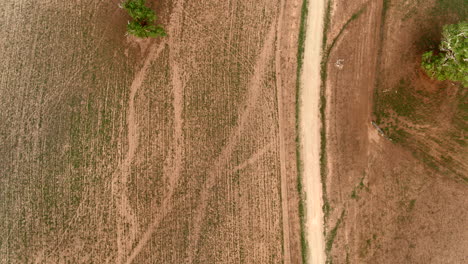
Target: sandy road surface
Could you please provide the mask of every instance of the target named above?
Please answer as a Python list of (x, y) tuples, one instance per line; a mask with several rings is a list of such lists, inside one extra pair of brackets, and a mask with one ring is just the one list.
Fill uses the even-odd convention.
[(309, 246), (308, 251), (309, 263), (319, 264), (325, 262), (323, 230), (322, 193), (320, 175), (319, 153), (320, 149), (320, 117), (319, 113), (320, 91), (320, 64), (321, 58), (320, 53), (321, 49), (324, 6), (324, 0), (309, 0), (308, 7), (309, 12), (307, 20), (304, 60), (303, 70), (301, 78), (302, 79), (300, 120), (302, 148), (303, 170), (304, 188), (306, 195), (306, 234)]

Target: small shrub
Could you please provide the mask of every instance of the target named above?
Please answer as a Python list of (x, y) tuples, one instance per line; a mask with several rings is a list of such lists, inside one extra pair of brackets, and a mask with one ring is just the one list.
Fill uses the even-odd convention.
[(133, 20), (128, 22), (127, 29), (128, 33), (141, 38), (167, 36), (164, 30), (161, 25), (156, 25), (155, 22), (157, 18), (154, 11), (145, 5), (146, 0), (128, 0), (123, 3), (121, 7), (126, 10)]

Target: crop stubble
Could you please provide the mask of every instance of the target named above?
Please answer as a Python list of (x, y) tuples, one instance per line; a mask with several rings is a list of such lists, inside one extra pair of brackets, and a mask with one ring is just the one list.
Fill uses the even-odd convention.
[[(138, 41), (124, 37), (126, 18), (124, 12), (117, 8), (117, 1), (84, 1), (57, 3), (46, 1), (40, 4), (24, 1), (9, 1), (0, 5), (3, 14), (2, 21), (0, 52), (5, 55), (0, 67), (1, 147), (1, 229), (0, 260), (12, 263), (35, 262), (39, 263), (88, 262), (179, 263), (183, 262), (204, 263), (221, 262), (266, 263), (286, 261), (300, 262), (297, 196), (295, 190), (294, 129), (295, 67), (295, 49), (298, 18), (289, 14), (297, 14), (298, 4), (267, 1), (178, 1), (153, 4), (170, 34), (165, 39)], [(288, 12), (278, 28), (280, 8), (288, 8)], [(281, 81), (276, 80), (279, 68), (283, 73)], [(291, 242), (284, 240), (283, 233), (287, 233)], [(283, 250), (288, 248), (292, 253), (290, 257)], [(278, 102), (284, 104), (280, 113)], [(285, 209), (290, 218), (284, 218)], [(281, 142), (280, 133), (286, 135)], [(284, 119), (281, 127), (278, 118)]]

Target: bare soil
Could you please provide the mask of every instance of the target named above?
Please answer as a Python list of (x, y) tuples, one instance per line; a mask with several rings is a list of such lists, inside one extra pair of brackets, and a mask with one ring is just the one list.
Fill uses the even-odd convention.
[(325, 1), (319, 0), (308, 1), (307, 29), (306, 33), (304, 55), (300, 93), (300, 112), (299, 117), (301, 138), (300, 145), (302, 168), (302, 176), (304, 189), (305, 217), (305, 230), (307, 241), (307, 249), (308, 263), (319, 264), (325, 262), (325, 250), (323, 232), (324, 217), (322, 209), (323, 205), (322, 196), (322, 190), (320, 172), (320, 131), (321, 127), (320, 114), (320, 90), (321, 84), (320, 77), (321, 51), (323, 28), (323, 16), (325, 9)]
[[(455, 133), (461, 141), (460, 128), (450, 121), (458, 115), (455, 107), (460, 90), (456, 84), (438, 82), (427, 79), (419, 69), (419, 58), (424, 50), (437, 41), (437, 33), (442, 25), (456, 21), (457, 15), (441, 9), (434, 15), (435, 1), (337, 1), (332, 2), (331, 22), (327, 37), (327, 47), (332, 47), (327, 63), (326, 93), (327, 97), (327, 195), (331, 210), (325, 226), (327, 260), (336, 263), (465, 263), (468, 234), (465, 227), (468, 223), (466, 176), (466, 147), (457, 143), (445, 133)], [(411, 90), (418, 95), (417, 90), (425, 91), (428, 107), (424, 108), (412, 97), (400, 93)], [(403, 110), (412, 109), (422, 118), (418, 120), (402, 117)], [(380, 135), (370, 121), (376, 121), (386, 133), (386, 138)], [(449, 155), (454, 162), (450, 164), (444, 161), (440, 154)], [(406, 140), (397, 139), (399, 129), (406, 129), (401, 133)], [(393, 112), (392, 98), (400, 114)], [(430, 42), (423, 42), (425, 33), (429, 34)], [(399, 95), (394, 97), (384, 96), (391, 93)], [(456, 1), (441, 1), (449, 4)]]
[(139, 41), (124, 34), (128, 17), (117, 5), (119, 1), (60, 1), (1, 1), (0, 53), (2, 58), (0, 68), (0, 263), (301, 263), (295, 140), (296, 61), (301, 1), (149, 1), (169, 34), (166, 38)]

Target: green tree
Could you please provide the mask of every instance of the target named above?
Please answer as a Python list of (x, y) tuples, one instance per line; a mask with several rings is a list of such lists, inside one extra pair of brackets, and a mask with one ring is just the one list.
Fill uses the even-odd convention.
[(128, 0), (123, 3), (121, 7), (126, 10), (133, 20), (128, 22), (127, 29), (128, 33), (136, 36), (141, 38), (154, 37), (166, 36), (164, 29), (160, 25), (156, 25), (155, 22), (157, 18), (154, 11), (145, 5), (146, 0)]
[(468, 22), (462, 22), (458, 24), (447, 25), (443, 27), (442, 40), (437, 51), (429, 51), (423, 54), (422, 59), (422, 67), (431, 78), (436, 78), (439, 80), (449, 80), (459, 82), (461, 82), (464, 87), (468, 87)]

